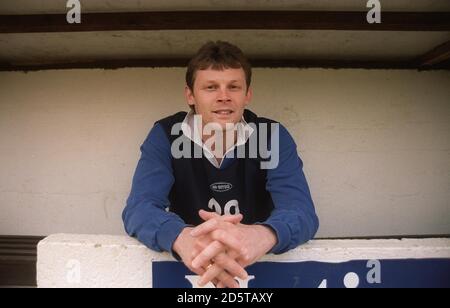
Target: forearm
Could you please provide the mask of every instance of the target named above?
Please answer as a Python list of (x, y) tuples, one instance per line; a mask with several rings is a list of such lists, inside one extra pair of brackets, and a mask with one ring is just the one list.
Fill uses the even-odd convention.
[(305, 243), (314, 237), (318, 229), (318, 219), (314, 212), (305, 212), (298, 209), (296, 210), (275, 210), (269, 218), (263, 225), (270, 227), (274, 230), (277, 238), (277, 242), (270, 252), (276, 254), (281, 254), (297, 247), (300, 245)]
[(128, 204), (123, 213), (123, 219), (126, 231), (129, 235), (137, 238), (138, 240), (151, 249), (159, 252), (163, 251), (172, 252), (172, 247), (175, 240), (186, 226), (184, 222), (180, 217), (173, 213), (167, 212), (151, 202), (142, 202), (135, 205)]
[(170, 203), (169, 196), (174, 180), (171, 164), (171, 159), (170, 144), (163, 130), (159, 125), (155, 125), (152, 129), (147, 138), (141, 147), (142, 154), (135, 172), (133, 179), (132, 188), (123, 213), (123, 219), (126, 231), (130, 236), (134, 236), (145, 245), (150, 248), (157, 251), (167, 251), (171, 252), (173, 243), (185, 226), (184, 222), (178, 215), (165, 211)]
[(280, 163), (278, 167), (268, 171), (267, 189), (270, 193), (275, 207), (270, 216), (263, 224), (272, 228), (275, 232), (278, 240), (271, 252), (281, 254), (302, 244), (313, 238), (318, 229), (319, 222), (315, 211), (313, 202), (307, 181), (303, 171), (303, 163), (298, 155), (296, 145), (293, 139), (284, 127), (280, 124)]

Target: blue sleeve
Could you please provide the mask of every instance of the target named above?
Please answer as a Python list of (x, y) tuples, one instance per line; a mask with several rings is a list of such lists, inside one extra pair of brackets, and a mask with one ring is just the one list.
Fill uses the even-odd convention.
[(159, 252), (162, 251), (172, 252), (172, 247), (174, 242), (181, 232), (186, 226), (185, 222), (177, 215), (166, 210), (169, 205), (168, 197), (174, 182), (171, 163), (171, 148), (170, 143), (162, 127), (157, 123), (152, 129), (141, 147), (141, 157), (138, 163), (133, 179), (131, 191), (125, 208), (122, 216), (126, 232), (131, 236), (135, 237), (142, 243), (151, 249)]
[(270, 253), (280, 254), (292, 249), (312, 239), (318, 230), (319, 222), (314, 207), (310, 192), (303, 170), (303, 163), (297, 152), (297, 147), (292, 137), (286, 129), (280, 123), (279, 128), (279, 164), (275, 169), (268, 169), (266, 189), (270, 192), (275, 207), (267, 221), (263, 222), (263, 224), (271, 227), (275, 232), (279, 241)]

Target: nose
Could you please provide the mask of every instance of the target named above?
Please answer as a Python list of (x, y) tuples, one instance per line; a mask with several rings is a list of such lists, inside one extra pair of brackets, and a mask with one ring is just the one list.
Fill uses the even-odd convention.
[(221, 88), (219, 92), (218, 90), (218, 94), (217, 101), (220, 102), (227, 102), (231, 101), (231, 100), (230, 96), (226, 87), (225, 88)]

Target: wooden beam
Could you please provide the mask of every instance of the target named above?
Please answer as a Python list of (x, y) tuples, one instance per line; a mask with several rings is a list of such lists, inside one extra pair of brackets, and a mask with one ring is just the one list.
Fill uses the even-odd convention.
[[(444, 63), (430, 67), (422, 67), (418, 65), (416, 61), (353, 61), (331, 60), (283, 59), (250, 59), (253, 68), (320, 68), (343, 69), (394, 69), (431, 70), (450, 69), (449, 65)], [(153, 67), (178, 67), (185, 68), (189, 62), (189, 58), (178, 58), (174, 59), (168, 58), (162, 59), (147, 59), (125, 60), (121, 59), (105, 61), (93, 61), (65, 63), (31, 64), (24, 65), (4, 62), (0, 64), (0, 71), (35, 71), (48, 70), (71, 69), (111, 69)]]
[(215, 30), (238, 29), (295, 30), (340, 30), (363, 31), (450, 31), (450, 12), (384, 12), (381, 16), (382, 20), (381, 24), (369, 24), (366, 19), (367, 12), (300, 11), (187, 11), (185, 12), (141, 12), (119, 13), (86, 13), (81, 15), (81, 24), (67, 24), (66, 14), (26, 15), (0, 15), (0, 33), (71, 32), (99, 31), (160, 30)]
[(444, 63), (450, 60), (450, 41), (447, 42), (439, 46), (428, 52), (419, 58), (418, 63), (419, 67), (427, 67), (436, 65)]

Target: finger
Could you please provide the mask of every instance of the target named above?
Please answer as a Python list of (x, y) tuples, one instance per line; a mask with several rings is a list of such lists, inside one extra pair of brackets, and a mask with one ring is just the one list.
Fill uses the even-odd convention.
[(227, 232), (223, 230), (216, 230), (211, 233), (211, 235), (212, 239), (220, 242), (233, 250), (237, 251), (240, 255), (244, 256), (247, 254), (247, 250), (243, 245), (241, 241), (239, 240), (234, 236)]
[(209, 233), (219, 228), (223, 223), (223, 222), (218, 219), (212, 219), (205, 222), (193, 229), (189, 234), (193, 237), (197, 237), (208, 234)]
[(212, 212), (209, 212), (202, 210), (199, 211), (199, 216), (205, 221), (212, 220), (210, 219), (218, 218), (222, 220), (223, 221), (229, 222), (235, 224), (237, 224), (241, 222), (243, 218), (243, 216), (242, 214), (234, 215), (227, 215), (221, 216), (216, 213)]
[(195, 238), (195, 242), (194, 247), (199, 250), (201, 251), (202, 250), (205, 248), (213, 241), (209, 235), (205, 236)]
[(192, 260), (196, 258), (200, 252), (200, 251), (195, 248), (192, 250), (191, 256)]
[[(214, 265), (221, 268), (222, 269), (226, 270), (230, 275), (234, 277), (238, 277), (244, 280), (248, 278), (248, 275), (244, 268), (238, 263), (233, 259), (228, 256), (228, 255), (224, 253), (220, 253), (215, 259), (215, 263)], [(207, 271), (203, 276), (209, 275)], [(215, 276), (210, 279), (210, 280), (214, 278)]]
[(218, 276), (220, 280), (216, 279), (214, 279), (216, 288), (222, 288), (226, 287), (231, 288), (237, 288), (239, 287), (239, 283), (229, 274), (220, 267), (215, 265), (212, 265), (208, 270), (200, 279), (198, 283), (200, 287), (204, 286), (210, 282), (211, 280), (210, 278), (215, 275), (217, 278)]
[(244, 248), (244, 253), (239, 253), (238, 251), (234, 250), (228, 251), (227, 254), (230, 258), (236, 261), (240, 266), (244, 268), (249, 265), (250, 257), (250, 256), (248, 253), (248, 249)]
[(229, 274), (225, 271), (223, 271), (219, 274), (218, 279), (221, 280), (219, 281), (223, 283), (224, 287), (231, 288), (239, 288), (240, 286), (238, 282)]
[(239, 288), (240, 286), (238, 282), (229, 274), (226, 271), (222, 270), (222, 271), (217, 277), (214, 281), (217, 281), (216, 288)]
[(220, 282), (217, 278), (216, 278), (212, 280), (212, 282), (217, 289)]
[(206, 265), (210, 264), (212, 259), (217, 256), (220, 252), (224, 251), (225, 247), (219, 242), (218, 241), (214, 241), (199, 254), (192, 262), (192, 267), (195, 268), (199, 268)]
[(191, 271), (197, 275), (199, 276), (203, 276), (204, 275), (206, 271), (202, 268), (198, 269), (196, 269), (191, 266), (186, 265), (190, 271)]
[(204, 220), (209, 220), (214, 218), (218, 218), (221, 216), (214, 212), (209, 212), (204, 210), (200, 210), (199, 212), (199, 216)]
[(208, 221), (207, 221), (191, 230), (190, 235), (193, 237), (198, 237), (209, 234), (215, 230), (222, 229), (230, 229), (234, 227), (236, 227), (236, 225), (228, 222), (223, 221), (219, 219), (212, 219)]
[(207, 240), (206, 237), (201, 237), (203, 238), (198, 238), (195, 242), (195, 244), (192, 250), (192, 255), (191, 253), (192, 261), (196, 257), (207, 247), (213, 242), (213, 240), (210, 236)]
[[(215, 277), (220, 277), (225, 281), (221, 283), (231, 288), (239, 287), (234, 278), (232, 277), (238, 277), (244, 280), (248, 278), (248, 274), (243, 267), (225, 253), (220, 253), (215, 259), (215, 263), (209, 267), (201, 277), (198, 283), (201, 287), (218, 278)], [(222, 272), (229, 274), (227, 275), (221, 275)], [(235, 256), (237, 256), (237, 253), (231, 253)], [(213, 283), (217, 286), (219, 284)], [(226, 272), (223, 271), (226, 270)]]
[(216, 264), (211, 265), (201, 277), (198, 282), (198, 285), (202, 287), (203, 286), (204, 286), (210, 282), (214, 279), (219, 276), (219, 275), (223, 270), (223, 268)]

